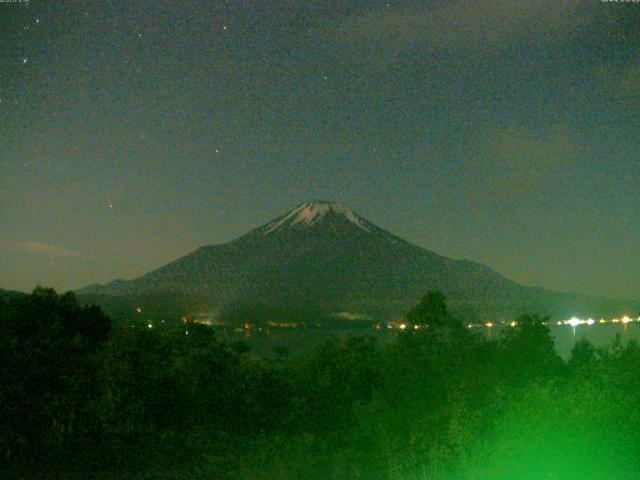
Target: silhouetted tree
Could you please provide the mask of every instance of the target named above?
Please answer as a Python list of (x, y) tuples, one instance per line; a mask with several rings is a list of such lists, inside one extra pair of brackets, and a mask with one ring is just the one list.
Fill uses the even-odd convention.
[(502, 338), (499, 343), (504, 358), (501, 362), (505, 376), (517, 383), (525, 382), (540, 377), (551, 376), (562, 368), (563, 363), (554, 348), (554, 342), (548, 326), (548, 318), (535, 315), (523, 315), (517, 318), (515, 327), (505, 329)]
[(96, 390), (98, 353), (111, 328), (110, 321), (97, 307), (80, 307), (72, 293), (59, 295), (52, 289), (37, 288), (29, 295), (15, 297), (0, 309), (0, 379), (1, 422), (3, 426), (0, 441), (5, 458), (15, 462), (36, 460), (44, 465), (66, 458), (65, 454), (83, 433), (86, 418), (90, 416), (89, 403)]
[(571, 356), (569, 360), (569, 364), (574, 367), (583, 367), (592, 363), (595, 361), (597, 351), (593, 344), (585, 337), (584, 337), (577, 341), (571, 351)]
[(449, 312), (447, 307), (446, 298), (443, 293), (435, 291), (428, 291), (422, 298), (418, 304), (411, 309), (407, 315), (407, 321), (414, 325), (424, 325), (434, 328), (443, 327), (454, 323), (453, 318)]

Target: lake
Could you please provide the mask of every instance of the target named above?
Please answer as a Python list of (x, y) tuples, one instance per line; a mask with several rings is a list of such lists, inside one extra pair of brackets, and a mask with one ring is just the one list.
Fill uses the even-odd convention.
[[(223, 335), (228, 342), (243, 341), (251, 347), (253, 353), (260, 356), (269, 357), (278, 356), (274, 352), (274, 348), (283, 347), (287, 349), (286, 354), (296, 356), (312, 349), (327, 340), (330, 336), (335, 335), (341, 336), (370, 335), (377, 337), (382, 344), (393, 341), (397, 334), (397, 330), (393, 330), (331, 329), (294, 328), (290, 329), (262, 329), (253, 328), (239, 331), (233, 330), (227, 330)], [(584, 337), (597, 347), (604, 347), (610, 345), (619, 333), (623, 344), (633, 339), (640, 341), (640, 324), (634, 322), (628, 324), (616, 323), (585, 325), (579, 325), (574, 328), (569, 325), (551, 325), (550, 330), (555, 342), (556, 349), (559, 355), (567, 360), (576, 341)], [(498, 338), (500, 334), (500, 328), (511, 328), (509, 327), (497, 327), (489, 328), (482, 326), (477, 329), (490, 338)]]

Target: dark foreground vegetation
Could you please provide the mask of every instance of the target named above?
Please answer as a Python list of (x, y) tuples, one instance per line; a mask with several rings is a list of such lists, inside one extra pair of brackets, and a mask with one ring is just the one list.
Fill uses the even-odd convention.
[(441, 296), (431, 293), (408, 314), (408, 322), (429, 328), (409, 329), (390, 345), (379, 346), (373, 338), (333, 338), (303, 358), (268, 360), (253, 357), (244, 347), (220, 342), (207, 327), (197, 325), (159, 330), (114, 327), (97, 307), (79, 307), (73, 296), (39, 288), (31, 295), (0, 302), (0, 478), (49, 479), (319, 479), (479, 479), (637, 479), (640, 474), (640, 349), (634, 342), (598, 350), (586, 341), (578, 342), (568, 363), (556, 356), (548, 328), (535, 316), (520, 317), (518, 325), (493, 342), (473, 334), (450, 317)]

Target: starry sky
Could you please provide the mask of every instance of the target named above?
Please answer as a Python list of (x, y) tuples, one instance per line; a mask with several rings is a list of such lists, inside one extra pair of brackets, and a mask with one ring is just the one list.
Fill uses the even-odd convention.
[(139, 276), (201, 246), (231, 240), (312, 198), (337, 200), (379, 226), (442, 255), (479, 261), (523, 284), (623, 298), (640, 299), (640, 3), (562, 0), (498, 0), (400, 1), (317, 0), (177, 1), (154, 0), (0, 1), (0, 288), (30, 290), (39, 284), (63, 290)]

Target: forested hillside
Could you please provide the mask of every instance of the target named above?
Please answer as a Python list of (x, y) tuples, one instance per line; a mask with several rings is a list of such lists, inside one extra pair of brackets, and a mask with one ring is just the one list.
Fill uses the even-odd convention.
[(58, 295), (53, 290), (39, 289), (32, 294), (0, 303), (0, 394), (2, 478), (65, 479), (351, 479), (588, 479), (627, 480), (640, 474), (640, 349), (634, 342), (598, 350), (585, 341), (577, 342), (569, 362), (557, 357), (548, 329), (537, 316), (524, 316), (500, 338), (492, 341), (474, 335), (449, 313), (441, 295), (429, 294), (409, 313), (407, 321), (426, 326), (418, 330), (409, 329), (389, 345), (380, 346), (370, 337), (334, 337), (304, 357), (288, 359), (284, 351), (275, 361), (256, 358), (242, 344), (230, 345), (221, 342), (207, 326), (191, 325), (165, 330), (111, 328), (110, 320), (96, 307), (79, 307), (72, 294)]

